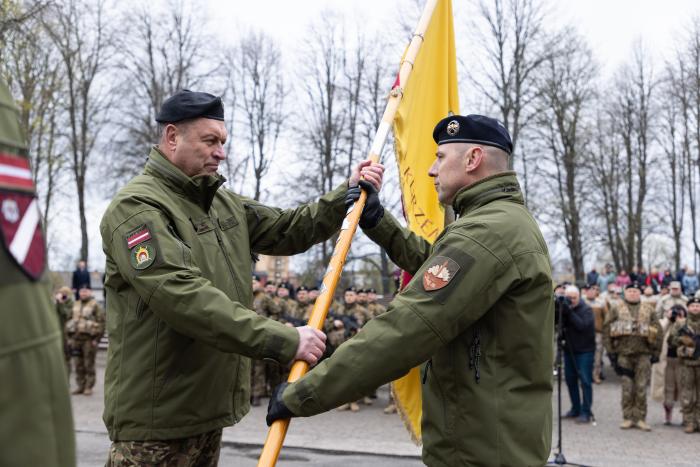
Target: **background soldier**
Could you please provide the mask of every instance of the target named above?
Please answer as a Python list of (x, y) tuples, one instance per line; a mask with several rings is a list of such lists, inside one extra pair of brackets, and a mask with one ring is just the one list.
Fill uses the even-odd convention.
[[(269, 396), (269, 390), (282, 382), (282, 372), (279, 364), (267, 360), (253, 359), (251, 366), (251, 406), (261, 406), (260, 398)], [(263, 290), (259, 276), (253, 275), (252, 279), (253, 299), (253, 309), (261, 316), (277, 321), (280, 319), (280, 312), (272, 297), (271, 297)]]
[(377, 294), (375, 288), (370, 288), (367, 290), (368, 296), (368, 303), (367, 307), (372, 317), (376, 317), (380, 315), (386, 311), (386, 307), (381, 304), (377, 302)]
[[(6, 84), (0, 78), (0, 167), (18, 173), (17, 168), (21, 168), (20, 177), (0, 177), (0, 288), (3, 321), (0, 327), (0, 363), (2, 382), (0, 386), (0, 466), (73, 467), (76, 463), (74, 429), (58, 324), (51, 298), (49, 278), (46, 272), (46, 252), (42, 227), (37, 211), (35, 190), (23, 135), (21, 134), (17, 110)], [(18, 224), (26, 219), (31, 227), (29, 236), (16, 236)], [(15, 241), (28, 249), (20, 257), (10, 244)]]
[(611, 356), (615, 370), (622, 378), (622, 402), (623, 421), (620, 427), (625, 430), (636, 426), (645, 431), (651, 431), (651, 427), (646, 422), (647, 404), (646, 389), (650, 376), (651, 364), (658, 361), (663, 335), (653, 307), (647, 303), (641, 303), (641, 289), (636, 282), (624, 288), (624, 300), (613, 302), (608, 314), (603, 331), (605, 349)]
[(599, 297), (599, 293), (597, 285), (593, 284), (586, 289), (584, 298), (586, 302), (592, 310), (594, 315), (595, 331), (595, 351), (592, 377), (595, 384), (600, 384), (604, 378), (602, 370), (604, 349), (603, 344), (603, 325), (607, 312), (607, 308), (603, 299)]
[(309, 319), (315, 303), (309, 300), (309, 288), (303, 285), (302, 285), (297, 288), (296, 292), (296, 296), (297, 306), (299, 313), (299, 318), (305, 323), (307, 323)]
[(694, 297), (688, 301), (688, 315), (685, 323), (676, 322), (669, 336), (669, 342), (676, 346), (678, 356), (680, 360), (681, 386), (681, 401), (684, 429), (686, 434), (700, 429), (700, 298)]
[(65, 362), (68, 376), (71, 372), (71, 350), (68, 344), (68, 340), (66, 328), (66, 324), (72, 316), (73, 307), (74, 303), (72, 290), (68, 286), (64, 286), (59, 289), (55, 295), (55, 302), (56, 312), (59, 319), (60, 328), (62, 333), (62, 338)]
[(290, 296), (293, 289), (292, 285), (287, 282), (281, 282), (277, 288), (275, 302), (279, 308), (282, 321), (294, 326), (302, 326), (306, 324), (300, 318), (300, 312), (297, 305), (297, 302)]
[(688, 300), (689, 299), (682, 294), (681, 283), (677, 281), (671, 281), (669, 284), (669, 294), (661, 296), (657, 303), (656, 310), (656, 315), (657, 319), (661, 319), (662, 317), (667, 315), (669, 310), (675, 305), (681, 305), (685, 308)]
[(76, 380), (77, 387), (71, 394), (83, 394), (88, 396), (92, 394), (92, 389), (95, 383), (95, 361), (98, 344), (104, 332), (106, 319), (104, 311), (94, 298), (88, 285), (83, 285), (79, 292), (79, 300), (74, 303), (71, 318), (66, 324), (66, 331), (69, 338), (71, 353), (75, 364)]

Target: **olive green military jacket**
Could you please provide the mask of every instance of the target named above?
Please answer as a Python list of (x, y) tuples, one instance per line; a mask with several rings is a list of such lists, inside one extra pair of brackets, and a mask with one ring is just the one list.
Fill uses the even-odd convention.
[[(0, 176), (0, 221), (3, 225), (0, 232), (0, 372), (0, 466), (26, 466), (71, 467), (76, 465), (74, 428), (58, 317), (51, 299), (49, 278), (45, 270), (45, 257), (35, 264), (38, 278), (34, 279), (22, 271), (12, 250), (8, 233), (37, 211), (37, 207), (30, 204), (35, 197), (31, 175), (27, 174), (29, 181), (22, 189), (15, 189), (15, 181)], [(17, 110), (4, 82), (0, 79), (0, 166), (29, 166), (25, 144), (20, 129)], [(38, 216), (33, 219), (37, 222), (32, 241), (25, 252), (27, 258), (38, 254), (36, 248), (45, 253), (41, 223)]]
[(288, 362), (295, 356), (299, 335), (295, 329), (261, 316), (251, 310), (253, 303), (251, 283), (252, 257), (254, 253), (286, 255), (302, 252), (339, 229), (345, 213), (344, 198), (348, 188), (342, 186), (321, 198), (318, 203), (283, 211), (219, 188), (224, 180), (221, 176), (187, 177), (155, 148), (151, 152), (143, 174), (136, 177), (118, 193), (107, 209), (100, 226), (106, 260), (107, 326), (110, 341), (105, 379), (105, 408), (103, 417), (112, 440), (161, 440), (192, 436), (236, 423), (248, 412), (250, 392), (250, 361), (247, 357)]
[(292, 412), (301, 416), (309, 416), (359, 398), (381, 384), (397, 379), (415, 366), (428, 361), (424, 368), (422, 437), (424, 442), (423, 461), (430, 466), (542, 466), (550, 453), (552, 419), (551, 413), (554, 311), (550, 262), (546, 245), (536, 223), (525, 207), (515, 175), (510, 172), (489, 178), (461, 190), (456, 197), (453, 207), (460, 217), (442, 232), (433, 246), (404, 228), (387, 212), (377, 226), (364, 232), (386, 249), (395, 264), (415, 275), (407, 288), (396, 296), (385, 312), (365, 325), (362, 331), (339, 348), (332, 356), (284, 391), (283, 400)]

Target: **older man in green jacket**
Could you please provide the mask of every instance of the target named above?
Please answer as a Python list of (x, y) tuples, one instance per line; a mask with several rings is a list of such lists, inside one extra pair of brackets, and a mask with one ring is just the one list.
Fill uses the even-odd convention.
[[(287, 211), (270, 207), (220, 188), (225, 179), (216, 173), (219, 164), (225, 157), (223, 146), (227, 137), (221, 100), (211, 94), (183, 91), (166, 100), (156, 120), (162, 125), (162, 140), (151, 151), (145, 170), (117, 194), (105, 213), (100, 226), (106, 258), (107, 325), (110, 341), (105, 379), (105, 421), (112, 443), (108, 465), (173, 464), (208, 466), (217, 464), (222, 427), (238, 422), (250, 409), (250, 358), (274, 360), (282, 364), (298, 358), (314, 364), (323, 354), (325, 335), (307, 326), (294, 328), (258, 315), (252, 309), (251, 271), (255, 253), (286, 255), (301, 252), (336, 233), (344, 219), (347, 181), (315, 203)], [(361, 174), (381, 186), (382, 167), (363, 162), (355, 170), (349, 183), (356, 184)]]
[(430, 466), (542, 466), (550, 453), (553, 343), (553, 306), (550, 263), (547, 248), (537, 225), (525, 207), (515, 174), (507, 171), (508, 156), (512, 148), (507, 130), (498, 122), (485, 116), (451, 116), (438, 123), (433, 136), (438, 145), (437, 159), (428, 174), (433, 177), (441, 203), (452, 205), (459, 218), (445, 229), (432, 246), (400, 225), (389, 213), (384, 213), (374, 192), (370, 194), (360, 222), (365, 233), (386, 249), (395, 264), (415, 275), (409, 286), (392, 301), (387, 312), (372, 320), (357, 335), (300, 380), (277, 391), (271, 403), (267, 421), (294, 416), (310, 416), (358, 398), (379, 385), (398, 378), (415, 366), (423, 363), (423, 461)]

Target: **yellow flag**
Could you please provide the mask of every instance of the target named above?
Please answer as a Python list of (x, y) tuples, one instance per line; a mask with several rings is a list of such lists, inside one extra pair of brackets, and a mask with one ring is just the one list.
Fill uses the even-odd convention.
[[(438, 200), (433, 181), (428, 175), (428, 170), (435, 158), (437, 146), (432, 137), (433, 130), (438, 121), (452, 113), (459, 114), (459, 108), (452, 8), (451, 0), (440, 0), (433, 14), (420, 51), (414, 64), (411, 78), (403, 91), (403, 97), (394, 120), (395, 151), (399, 168), (401, 189), (405, 216), (410, 229), (432, 243), (444, 228), (444, 211)], [(392, 383), (392, 392), (401, 415), (414, 440), (419, 443), (421, 439), (422, 398), (419, 368), (414, 368), (404, 377)], [(393, 87), (402, 86), (397, 80)]]

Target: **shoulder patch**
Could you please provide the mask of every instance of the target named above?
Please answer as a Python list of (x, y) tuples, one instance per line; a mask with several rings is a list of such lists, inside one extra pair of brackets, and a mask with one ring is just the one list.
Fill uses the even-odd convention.
[(134, 268), (139, 270), (144, 269), (150, 266), (155, 261), (156, 255), (156, 249), (152, 244), (148, 243), (143, 243), (137, 247), (132, 249), (130, 253), (130, 257), (131, 263)]
[(125, 236), (125, 242), (127, 250), (129, 250), (129, 259), (132, 267), (138, 270), (142, 270), (147, 268), (153, 264), (157, 255), (157, 243), (155, 238), (152, 233), (152, 228), (148, 222), (128, 232)]
[(425, 271), (423, 275), (423, 286), (425, 291), (433, 291), (441, 289), (450, 283), (460, 268), (459, 264), (451, 258), (444, 256), (435, 256), (430, 265)]

